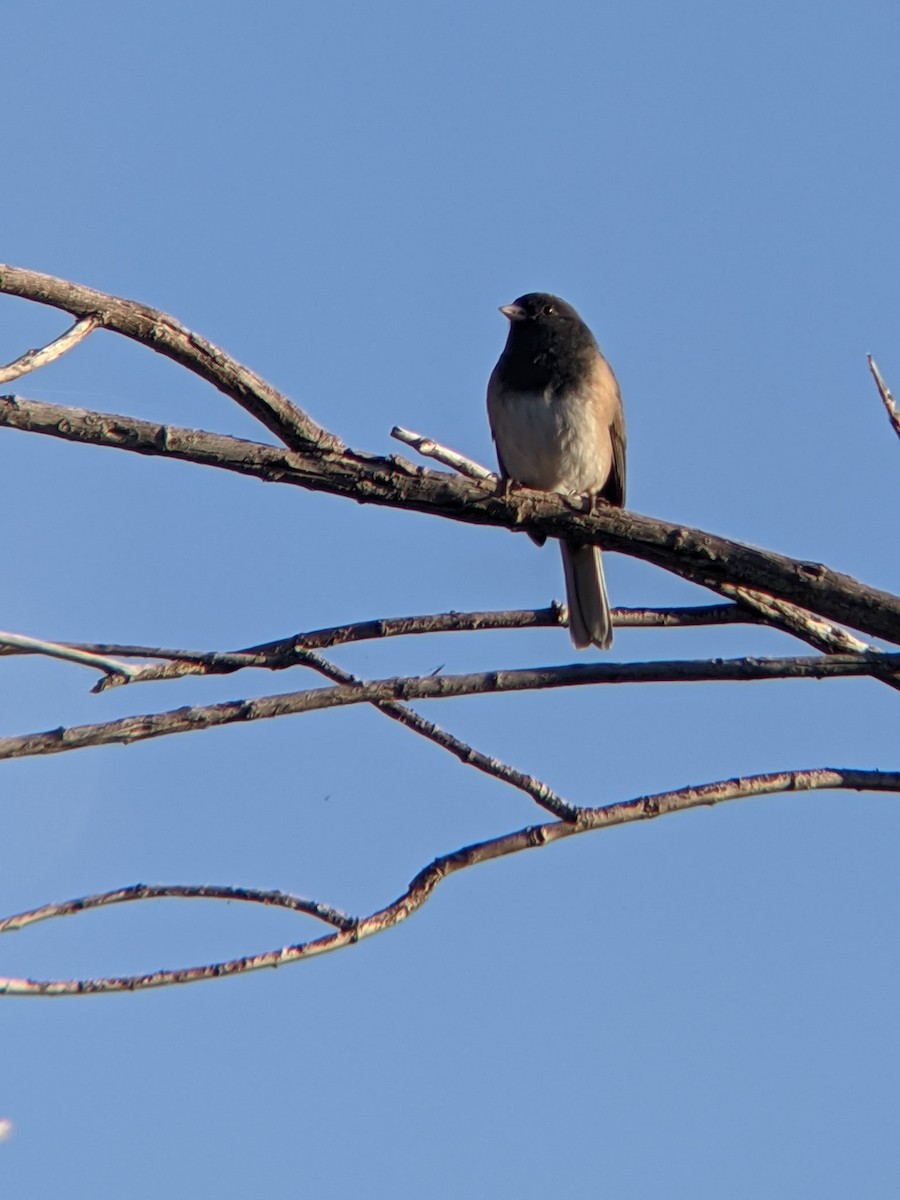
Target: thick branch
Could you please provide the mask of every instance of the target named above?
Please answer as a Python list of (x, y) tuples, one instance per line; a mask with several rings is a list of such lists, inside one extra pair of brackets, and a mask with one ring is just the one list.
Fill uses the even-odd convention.
[[(866, 644), (839, 626), (788, 602), (755, 590), (720, 582), (714, 588), (755, 614), (758, 620), (801, 639), (808, 644), (827, 653), (879, 653), (876, 647)], [(474, 479), (489, 479), (491, 472), (452, 449), (414, 432), (395, 426), (391, 435), (416, 449), (419, 453)], [(898, 415), (892, 398), (870, 356), (869, 364), (890, 416)], [(885, 670), (877, 677), (896, 690), (900, 690), (900, 674)], [(97, 685), (97, 691), (107, 686), (108, 679)]]
[[(900, 771), (886, 772), (840, 768), (818, 768), (737, 778), (641, 797), (622, 803), (580, 810), (576, 823), (550, 822), (466, 846), (437, 858), (420, 872), (392, 904), (359, 920), (336, 914), (347, 923), (332, 934), (268, 952), (214, 964), (136, 976), (62, 980), (0, 979), (0, 994), (39, 996), (82, 995), (104, 992), (131, 991), (216, 978), (293, 963), (347, 946), (399, 924), (424, 904), (441, 881), (453, 873), (515, 853), (538, 848), (567, 837), (750, 796), (825, 789), (889, 792), (900, 792)], [(127, 899), (140, 899), (141, 884), (134, 889), (121, 889), (104, 895), (52, 905), (13, 917), (0, 924), (0, 931), (21, 927), (33, 920), (69, 915), (82, 909)], [(175, 894), (180, 889), (146, 888), (156, 895)], [(299, 901), (297, 907), (306, 906), (317, 902)], [(181, 889), (183, 895), (200, 889)]]
[(49, 275), (0, 263), (0, 292), (60, 309), (78, 317), (87, 318), (104, 327), (140, 343), (180, 364), (221, 391), (255, 417), (288, 446), (303, 450), (342, 449), (340, 441), (316, 424), (301, 410), (259, 376), (229, 356), (226, 352), (190, 330), (170, 315), (137, 302), (113, 296)]
[(900, 597), (865, 585), (818, 563), (799, 561), (693, 529), (596, 503), (591, 511), (588, 497), (563, 497), (519, 488), (508, 494), (467, 478), (416, 468), (400, 459), (386, 459), (352, 452), (306, 455), (218, 434), (8, 397), (0, 397), (0, 425), (85, 443), (119, 448), (142, 454), (169, 457), (375, 504), (412, 510), (474, 524), (493, 525), (595, 543), (650, 562), (701, 585), (738, 584), (781, 598), (829, 619), (852, 626), (870, 635), (900, 644)]
[[(99, 745), (122, 744), (208, 728), (358, 704), (424, 700), (599, 684), (701, 682), (741, 682), (783, 679), (817, 679), (870, 675), (881, 669), (882, 661), (853, 655), (825, 657), (760, 658), (672, 661), (624, 664), (604, 662), (455, 675), (383, 679), (356, 686), (337, 686), (139, 715), (106, 722), (11, 737), (0, 738), (0, 760), (58, 753)], [(887, 665), (900, 666), (900, 655), (884, 656)]]

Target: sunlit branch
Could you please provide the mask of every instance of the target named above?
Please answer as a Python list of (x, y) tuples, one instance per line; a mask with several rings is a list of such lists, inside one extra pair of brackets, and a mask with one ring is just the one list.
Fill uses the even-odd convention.
[[(841, 627), (788, 602), (751, 589), (726, 584), (718, 584), (715, 589), (756, 615), (759, 620), (796, 637), (813, 647), (829, 654), (866, 654), (876, 663), (879, 658), (886, 660), (890, 657), (871, 644), (864, 642)], [(874, 669), (872, 675), (896, 690), (900, 690), (900, 673), (886, 661)], [(94, 690), (117, 684), (123, 681), (108, 677), (98, 682)]]
[(0, 366), (0, 384), (5, 384), (32, 372), (58, 359), (85, 339), (100, 323), (98, 317), (91, 315), (80, 319), (58, 338), (43, 347), (28, 350), (16, 360), (4, 366)]
[(49, 657), (72, 662), (102, 671), (105, 679), (116, 677), (122, 682), (131, 680), (138, 676), (140, 668), (117, 660), (97, 652), (76, 647), (68, 644), (52, 642), (42, 639), (0, 631), (0, 655), (5, 651)]
[[(247, 668), (282, 670), (302, 663), (305, 652), (363, 641), (427, 634), (566, 627), (563, 605), (553, 604), (546, 609), (448, 613), (396, 618), (383, 618), (342, 625), (296, 634), (291, 637), (231, 652), (217, 652), (166, 649), (109, 643), (72, 645), (93, 652), (165, 660), (137, 667), (129, 683), (175, 679), (188, 675), (229, 674)], [(612, 611), (613, 623), (618, 628), (667, 628), (756, 623), (763, 619), (736, 604), (658, 608), (619, 608)], [(107, 678), (99, 682), (93, 691), (102, 691), (123, 681)]]
[[(434, 675), (369, 681), (360, 686), (336, 686), (178, 709), (0, 739), (0, 760), (59, 753), (99, 745), (122, 744), (227, 725), (365, 703), (446, 699), (464, 696), (543, 690), (562, 687), (638, 683), (743, 682), (783, 679), (820, 679), (872, 675), (883, 663), (861, 655), (836, 655), (828, 657), (751, 658), (624, 663), (601, 662), (451, 675)], [(900, 668), (900, 654), (883, 658), (886, 665)]]
[(496, 474), (485, 468), (480, 464), (445, 446), (429, 438), (396, 425), (391, 432), (392, 437), (416, 449), (422, 456), (431, 458), (443, 465), (448, 466), (471, 478), (482, 480), (497, 480)]
[[(800, 638), (808, 644), (827, 653), (878, 653), (877, 648), (861, 641), (836, 624), (814, 616), (798, 606), (754, 590), (723, 583), (716, 588), (721, 594), (731, 597), (747, 609), (755, 613), (760, 621)], [(421, 454), (453, 468), (472, 478), (485, 479), (495, 478), (485, 468), (451, 449), (423, 436), (395, 426), (392, 436), (414, 447)], [(897, 414), (892, 399), (870, 357), (870, 365), (890, 414)], [(887, 671), (878, 675), (885, 683), (900, 690), (900, 675)]]
[(0, 292), (63, 310), (79, 318), (88, 318), (173, 360), (214, 386), (259, 420), (288, 446), (322, 452), (341, 451), (343, 443), (315, 423), (300, 409), (259, 376), (235, 360), (222, 349), (193, 332), (172, 316), (138, 302), (117, 297), (57, 277), (0, 263)]
[(796, 560), (701, 531), (602, 504), (589, 505), (587, 499), (516, 489), (511, 494), (459, 475), (414, 468), (398, 460), (357, 453), (303, 453), (198, 430), (156, 424), (122, 416), (36, 402), (0, 396), (0, 425), (87, 444), (113, 447), (147, 455), (162, 456), (241, 473), (272, 483), (281, 483), (379, 505), (415, 511), (473, 524), (489, 525), (594, 543), (645, 560), (708, 588), (724, 582), (747, 587), (784, 599), (826, 618), (900, 644), (900, 597), (862, 584), (821, 564)]
[[(576, 822), (551, 822), (527, 827), (498, 837), (474, 843), (440, 856), (420, 871), (401, 895), (389, 905), (358, 920), (316, 902), (289, 897), (280, 905), (326, 919), (322, 912), (332, 913), (343, 923), (331, 934), (262, 953), (222, 962), (132, 976), (58, 980), (0, 979), (0, 994), (23, 996), (60, 996), (129, 991), (202, 981), (291, 964), (348, 946), (402, 923), (425, 903), (443, 878), (477, 865), (588, 832), (752, 796), (829, 789), (900, 793), (900, 771), (886, 772), (840, 768), (817, 768), (737, 778), (645, 796), (621, 803), (580, 810)], [(21, 913), (0, 923), (0, 933), (35, 922), (131, 899), (136, 900), (152, 896), (201, 895), (201, 888), (134, 887)], [(273, 894), (247, 892), (246, 896), (226, 895), (222, 898), (254, 898)]]
[(0, 919), (0, 934), (22, 930), (30, 925), (55, 918), (69, 916), (99, 908), (129, 902), (163, 898), (190, 899), (209, 899), (255, 903), (270, 907), (278, 907), (316, 918), (338, 929), (353, 929), (356, 923), (356, 919), (318, 902), (283, 892), (215, 885), (153, 885), (138, 884), (59, 903), (53, 903)]

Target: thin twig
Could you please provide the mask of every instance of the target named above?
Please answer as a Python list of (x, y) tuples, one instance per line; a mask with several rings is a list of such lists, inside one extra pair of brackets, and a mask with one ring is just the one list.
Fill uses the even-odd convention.
[(59, 337), (43, 347), (30, 349), (17, 359), (4, 366), (0, 366), (0, 384), (4, 384), (21, 377), (58, 359), (85, 339), (100, 323), (100, 319), (93, 314), (77, 321)]
[(482, 480), (497, 480), (496, 475), (473, 460), (424, 436), (396, 425), (391, 432), (392, 437), (416, 449), (422, 456), (431, 458), (471, 478)]
[[(540, 806), (562, 820), (574, 820), (578, 809), (535, 777), (523, 773), (498, 759), (485, 755), (446, 730), (427, 720), (406, 705), (393, 701), (376, 701), (372, 704), (377, 710), (452, 754), (465, 765), (471, 766), (524, 792)], [(313, 651), (299, 651), (299, 661), (315, 670), (333, 682), (346, 686), (359, 688), (366, 687), (365, 682)]]
[(361, 685), (313, 689), (125, 717), (112, 721), (0, 738), (0, 760), (60, 753), (92, 746), (129, 743), (209, 728), (372, 702), (431, 700), (577, 686), (641, 683), (742, 682), (782, 679), (816, 679), (868, 676), (885, 666), (900, 669), (900, 655), (886, 656), (883, 663), (861, 655), (668, 661), (639, 663), (592, 663), (463, 674), (380, 679)]
[(124, 681), (130, 681), (138, 676), (140, 668), (89, 650), (78, 648), (68, 644), (52, 642), (37, 638), (0, 631), (0, 653), (6, 650), (49, 657), (73, 662), (102, 671), (106, 680), (114, 676)]
[[(845, 768), (817, 768), (737, 778), (640, 797), (627, 802), (580, 810), (577, 822), (548, 822), (468, 845), (439, 857), (417, 874), (405, 891), (389, 905), (325, 936), (251, 956), (212, 964), (131, 976), (57, 980), (0, 979), (0, 994), (24, 996), (56, 996), (128, 991), (208, 980), (293, 963), (351, 945), (401, 923), (425, 903), (442, 880), (459, 871), (529, 849), (535, 849), (572, 836), (696, 808), (754, 796), (827, 789), (885, 792), (900, 792), (900, 771), (886, 772)], [(49, 917), (78, 912), (79, 900), (35, 910)], [(26, 921), (30, 914), (21, 914), (7, 921)], [(94, 908), (103, 903), (103, 895), (92, 898)], [(111, 895), (121, 896), (123, 888)]]
[(316, 918), (339, 929), (354, 929), (356, 922), (355, 918), (316, 901), (281, 892), (213, 885), (135, 885), (59, 903), (51, 903), (0, 920), (0, 934), (17, 931), (38, 922), (76, 914), (93, 909), (128, 902), (162, 898), (195, 899), (211, 899), (257, 903), (266, 906), (283, 908)]
[(872, 356), (868, 354), (867, 359), (869, 367), (874, 379), (894, 432), (900, 437), (900, 410), (891, 392), (880, 373)]

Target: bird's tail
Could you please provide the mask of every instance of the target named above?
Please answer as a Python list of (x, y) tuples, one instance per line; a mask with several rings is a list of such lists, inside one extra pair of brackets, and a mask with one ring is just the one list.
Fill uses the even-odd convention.
[(565, 577), (570, 636), (577, 649), (593, 644), (602, 649), (608, 649), (612, 642), (612, 625), (600, 552), (595, 547), (575, 545), (563, 542), (561, 548)]

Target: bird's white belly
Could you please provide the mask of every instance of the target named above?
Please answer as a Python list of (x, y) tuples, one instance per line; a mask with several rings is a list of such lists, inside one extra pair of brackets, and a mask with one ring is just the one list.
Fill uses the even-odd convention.
[(564, 398), (539, 394), (507, 394), (499, 396), (491, 406), (491, 423), (499, 454), (508, 474), (515, 480), (528, 486), (547, 491), (580, 492), (599, 489), (605, 484), (612, 466), (612, 448), (608, 428), (600, 428), (585, 398), (570, 395)]

